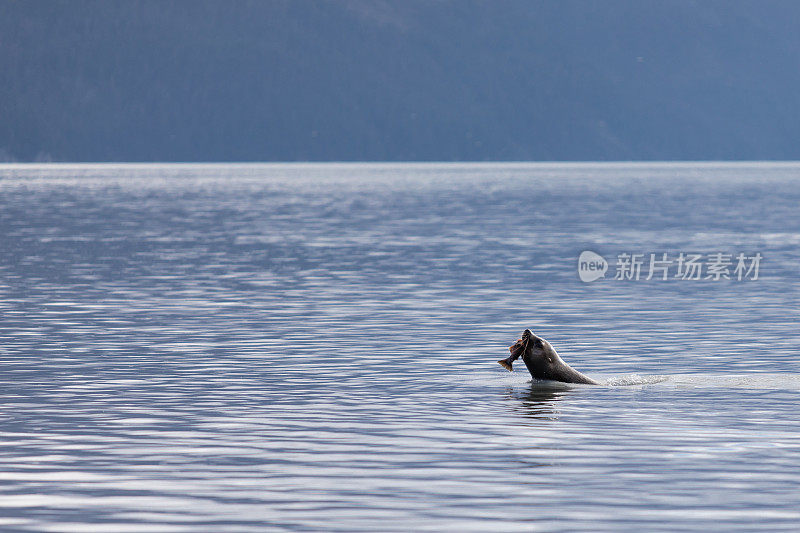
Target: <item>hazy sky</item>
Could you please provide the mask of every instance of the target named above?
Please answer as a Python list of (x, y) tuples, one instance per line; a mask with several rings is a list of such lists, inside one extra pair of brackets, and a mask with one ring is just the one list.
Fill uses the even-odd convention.
[(0, 159), (89, 161), (370, 160), (519, 160), (800, 159), (800, 31), (800, 4), (795, 2), (531, 1), (318, 1), (226, 2), (100, 1), (0, 2)]

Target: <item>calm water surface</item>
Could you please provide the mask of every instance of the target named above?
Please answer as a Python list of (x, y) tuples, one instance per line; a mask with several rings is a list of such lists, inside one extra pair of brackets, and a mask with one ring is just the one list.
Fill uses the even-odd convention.
[[(0, 166), (0, 531), (410, 531), (797, 530), (800, 525), (800, 270), (800, 164), (523, 164), (511, 165)], [(617, 253), (762, 253), (758, 281), (613, 281)], [(526, 326), (548, 339), (571, 365), (605, 384), (594, 387), (532, 383), (523, 365), (510, 374), (496, 363)], [(612, 264), (606, 279), (586, 285), (578, 279), (575, 262), (582, 249), (602, 253)]]

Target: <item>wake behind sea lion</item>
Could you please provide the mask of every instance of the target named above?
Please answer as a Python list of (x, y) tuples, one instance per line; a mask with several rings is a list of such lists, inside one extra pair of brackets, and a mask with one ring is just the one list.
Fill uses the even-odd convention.
[(597, 382), (570, 367), (561, 358), (549, 342), (533, 334), (530, 330), (526, 329), (519, 340), (510, 347), (511, 355), (506, 359), (497, 362), (508, 370), (513, 371), (512, 363), (521, 356), (533, 378), (537, 379), (548, 380), (570, 383), (599, 384)]

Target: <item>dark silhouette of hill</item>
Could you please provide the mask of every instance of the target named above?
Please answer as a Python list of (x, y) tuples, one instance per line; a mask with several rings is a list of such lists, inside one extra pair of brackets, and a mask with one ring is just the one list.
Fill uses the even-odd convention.
[(90, 161), (369, 160), (563, 160), (800, 159), (800, 3), (789, 1), (474, 1), (470, 0), (322, 1), (20, 1), (0, 0), (0, 159)]

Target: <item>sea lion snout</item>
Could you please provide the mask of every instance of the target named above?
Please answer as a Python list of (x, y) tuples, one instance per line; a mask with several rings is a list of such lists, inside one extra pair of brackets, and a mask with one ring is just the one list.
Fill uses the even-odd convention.
[(526, 329), (521, 336), (521, 338), (516, 341), (514, 345), (510, 346), (509, 349), (512, 354), (517, 350), (523, 347), (531, 338), (534, 334), (528, 329)]

